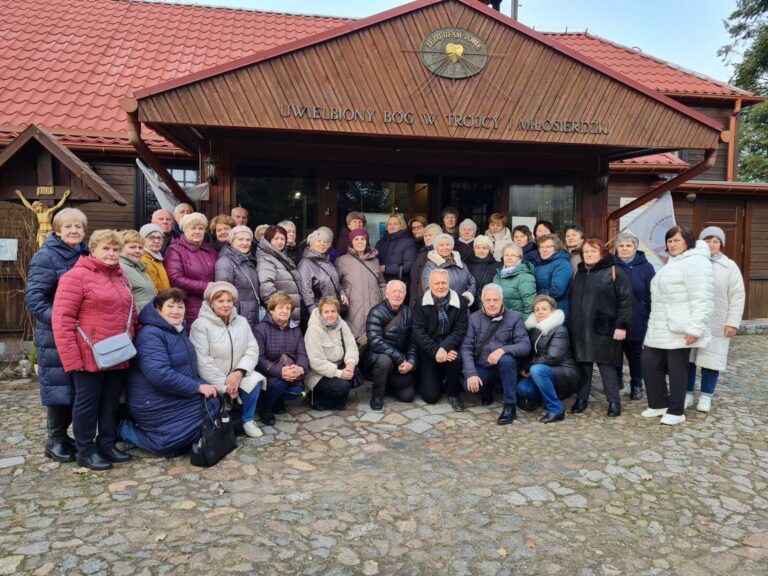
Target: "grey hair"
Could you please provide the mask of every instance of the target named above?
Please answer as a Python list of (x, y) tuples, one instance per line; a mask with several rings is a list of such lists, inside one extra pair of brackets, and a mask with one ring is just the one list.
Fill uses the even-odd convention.
[(433, 223), (431, 223), (424, 227), (424, 233), (426, 234), (437, 235), (441, 233), (442, 233), (442, 228), (439, 224)]
[(436, 268), (432, 270), (431, 269), (429, 276), (428, 282), (431, 283), (433, 276), (438, 275), (444, 275), (450, 279), (450, 276), (447, 270), (443, 268)]
[(208, 219), (203, 213), (194, 212), (184, 216), (179, 224), (179, 226), (183, 233), (187, 227), (195, 225), (201, 225), (205, 228), (209, 227), (208, 226)]
[(502, 259), (507, 250), (512, 248), (518, 257), (523, 258), (523, 251), (520, 246), (513, 242), (508, 242), (504, 247), (502, 251)]
[(432, 245), (436, 248), (440, 243), (442, 241), (448, 239), (450, 242), (451, 249), (455, 246), (455, 240), (451, 234), (441, 233), (434, 237)]
[(307, 241), (310, 245), (318, 240), (323, 239), (327, 240), (328, 242), (332, 242), (332, 235), (328, 230), (321, 227), (316, 230), (307, 236)]
[(401, 285), (404, 290), (407, 290), (407, 286), (404, 282), (400, 280), (394, 279), (395, 280), (390, 280), (386, 285), (386, 291), (389, 291), (391, 287), (393, 287), (397, 285)]
[(60, 229), (64, 222), (76, 221), (83, 225), (84, 231), (87, 231), (88, 223), (86, 215), (81, 210), (74, 208), (64, 208), (55, 215), (52, 222), (52, 226), (55, 232), (60, 232)]
[(639, 239), (632, 232), (625, 231), (618, 234), (615, 240), (617, 247), (620, 242), (630, 240), (633, 244), (635, 249), (638, 249), (639, 245)]
[(477, 234), (477, 225), (473, 220), (469, 219), (464, 219), (459, 225), (459, 229), (460, 231), (463, 227), (468, 226), (472, 228), (473, 230), (473, 234)]
[(481, 301), (484, 297), (485, 293), (489, 290), (495, 290), (503, 300), (503, 288), (499, 285), (494, 283), (490, 283), (485, 285), (482, 289), (481, 294)]
[(290, 220), (282, 220), (284, 221), (280, 221), (277, 225), (282, 227), (287, 230), (289, 227), (296, 231), (296, 226), (294, 222)]
[(194, 207), (191, 204), (187, 203), (180, 203), (174, 207), (174, 214), (178, 214), (180, 210), (182, 207), (186, 207), (194, 211)]

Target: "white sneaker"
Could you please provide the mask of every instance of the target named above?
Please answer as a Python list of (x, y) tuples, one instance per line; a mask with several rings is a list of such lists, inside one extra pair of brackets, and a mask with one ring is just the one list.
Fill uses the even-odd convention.
[(243, 426), (245, 433), (250, 437), (254, 438), (258, 438), (263, 436), (263, 432), (254, 421), (247, 421)]
[(667, 425), (675, 425), (683, 423), (686, 421), (685, 415), (677, 415), (665, 414), (661, 419), (661, 423)]
[(648, 408), (642, 412), (641, 416), (645, 418), (652, 418), (666, 415), (667, 408), (660, 408), (658, 409)]
[(693, 405), (694, 399), (694, 393), (690, 392), (687, 392), (685, 397), (684, 404), (684, 409), (688, 409), (689, 408)]
[(698, 411), (705, 412), (709, 412), (711, 409), (712, 397), (707, 395), (701, 395), (696, 408)]

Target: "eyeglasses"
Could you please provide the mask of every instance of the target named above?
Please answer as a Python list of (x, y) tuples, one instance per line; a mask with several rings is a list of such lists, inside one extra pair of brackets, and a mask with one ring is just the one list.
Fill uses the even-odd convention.
[(163, 240), (163, 236), (155, 235), (151, 235), (146, 237), (146, 239), (152, 242), (156, 242), (161, 241)]

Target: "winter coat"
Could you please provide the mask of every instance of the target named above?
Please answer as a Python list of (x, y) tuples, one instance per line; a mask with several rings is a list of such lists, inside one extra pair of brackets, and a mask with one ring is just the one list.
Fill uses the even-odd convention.
[(190, 332), (190, 339), (197, 353), (198, 370), (201, 377), (206, 382), (216, 386), (223, 395), (226, 391), (226, 378), (237, 369), (245, 372), (241, 384), (242, 388), (257, 386), (264, 381), (264, 377), (255, 371), (259, 355), (258, 343), (247, 320), (233, 309), (227, 323), (216, 315), (207, 302), (204, 302)]
[(42, 404), (48, 406), (72, 404), (74, 396), (72, 375), (65, 372), (57, 349), (52, 327), (53, 305), (57, 287), (61, 277), (74, 266), (80, 257), (90, 254), (86, 243), (81, 243), (77, 249), (73, 249), (54, 233), (46, 238), (42, 247), (33, 255), (28, 268), (27, 284), (25, 290), (25, 300), (29, 313), (35, 320), (35, 343), (37, 356), (38, 374)]
[(572, 270), (574, 274), (578, 271), (578, 265), (582, 262), (581, 249), (578, 249), (569, 251), (571, 266)]
[(463, 262), (466, 262), (468, 258), (474, 254), (474, 239), (469, 242), (470, 243), (465, 243), (459, 239), (456, 239), (454, 245), (454, 250), (459, 253)]
[(323, 377), (332, 378), (340, 378), (343, 370), (338, 367), (340, 363), (357, 365), (359, 361), (359, 351), (353, 335), (347, 323), (340, 317), (336, 328), (328, 328), (321, 324), (320, 310), (314, 310), (310, 316), (305, 337), (305, 342), (310, 368), (305, 381), (308, 389), (312, 390)]
[[(482, 309), (471, 314), (469, 321), (466, 335), (461, 345), (461, 353), (463, 374), (466, 379), (478, 375), (476, 366), (489, 367), (487, 359), (489, 354), (500, 348), (507, 354), (518, 359), (524, 359), (530, 352), (530, 341), (521, 316), (516, 311), (503, 310), (502, 314), (494, 318), (489, 317)], [(483, 345), (490, 331), (496, 323), (500, 324), (488, 341)]]
[(349, 235), (350, 231), (348, 227), (344, 225), (339, 232), (337, 241), (336, 246), (336, 250), (339, 256), (339, 257), (344, 255), (348, 253), (350, 245), (349, 239)]
[(379, 253), (379, 260), (381, 264), (385, 266), (384, 275), (387, 282), (394, 279), (407, 281), (410, 276), (411, 269), (416, 259), (417, 253), (416, 245), (409, 231), (405, 229), (392, 234), (387, 234), (380, 239), (375, 246)]
[(714, 280), (714, 310), (710, 323), (711, 338), (706, 347), (692, 350), (690, 361), (701, 367), (719, 371), (725, 371), (727, 367), (727, 358), (731, 338), (724, 336), (724, 330), (727, 326), (738, 328), (741, 322), (745, 305), (745, 290), (742, 275), (736, 263), (721, 252), (720, 258), (712, 259), (712, 265)]
[[(297, 244), (286, 244), (286, 245), (283, 251), (284, 255), (294, 263), (294, 265), (297, 265), (301, 258), (302, 252)], [(260, 240), (259, 245), (259, 250), (261, 250), (262, 246)], [(264, 241), (264, 239), (261, 240)]]
[(498, 270), (499, 265), (491, 253), (485, 258), (479, 258), (473, 253), (464, 263), (474, 278), (476, 289), (476, 297), (474, 302), (470, 308), (470, 311), (475, 311), (480, 309), (481, 305), (481, 296), (483, 287), (492, 282)]
[(409, 303), (412, 308), (420, 300), (423, 295), (422, 280), (422, 275), (427, 262), (428, 255), (433, 246), (429, 245), (420, 249), (415, 260), (410, 272), (410, 281), (408, 289), (409, 299)]
[(256, 259), (251, 253), (244, 254), (229, 244), (221, 249), (215, 268), (215, 281), (225, 281), (234, 285), (238, 292), (236, 307), (239, 315), (244, 317), (253, 329), (259, 323), (260, 303), (259, 282)]
[[(368, 345), (366, 351), (366, 361), (371, 364), (376, 355), (386, 355), (391, 358), (395, 367), (407, 361), (416, 366), (416, 346), (412, 334), (412, 311), (404, 302), (396, 313), (385, 300), (372, 308), (367, 317), (366, 324), (366, 332)], [(385, 328), (399, 313), (399, 318), (391, 328), (385, 332)]]
[(461, 344), (467, 332), (468, 318), (468, 305), (466, 299), (462, 298), (452, 289), (449, 293), (449, 303), (447, 307), (448, 323), (448, 328), (445, 334), (441, 334), (438, 319), (438, 310), (434, 303), (434, 297), (428, 288), (413, 310), (412, 336), (416, 344), (419, 354), (434, 359), (439, 348), (443, 348), (446, 352), (455, 351), (459, 352)]
[(531, 354), (524, 364), (526, 370), (530, 372), (530, 367), (535, 364), (541, 364), (549, 366), (552, 370), (555, 377), (555, 387), (559, 398), (565, 398), (571, 395), (576, 389), (579, 379), (579, 370), (572, 356), (568, 329), (564, 326), (565, 316), (561, 310), (555, 310), (544, 320), (539, 323), (533, 314), (527, 319), (525, 325), (528, 330), (531, 346)]
[(272, 381), (281, 378), (282, 366), (277, 363), (283, 354), (291, 354), (295, 359), (295, 363), (303, 368), (306, 375), (309, 369), (309, 361), (298, 321), (290, 320), (286, 328), (280, 328), (269, 312), (256, 328), (255, 335), (260, 351), (257, 367), (258, 371), (267, 377), (268, 381)]
[(262, 305), (266, 307), (270, 296), (278, 291), (284, 292), (292, 299), (294, 306), (291, 318), (299, 322), (301, 310), (301, 301), (300, 278), (296, 263), (284, 252), (280, 252), (266, 240), (262, 239), (259, 243), (259, 249), (257, 253), (259, 291)]
[(653, 266), (642, 251), (636, 251), (635, 255), (631, 261), (627, 263), (617, 257), (615, 261), (618, 270), (622, 270), (629, 280), (632, 288), (633, 298), (632, 318), (626, 340), (636, 342), (642, 342), (645, 336), (647, 328), (651, 301), (650, 288), (651, 282), (656, 273)]
[(188, 331), (196, 318), (202, 305), (204, 292), (208, 284), (214, 280), (217, 256), (214, 250), (208, 245), (203, 242), (199, 247), (188, 241), (186, 237), (182, 235), (170, 244), (165, 254), (165, 268), (172, 286), (183, 289), (187, 294), (185, 318)]
[(428, 253), (427, 262), (422, 273), (422, 289), (426, 292), (429, 288), (429, 277), (432, 271), (439, 268), (447, 270), (449, 277), (449, 287), (467, 300), (469, 307), (473, 304), (476, 298), (476, 282), (474, 277), (469, 270), (463, 263), (461, 258), (457, 251), (453, 251), (453, 261), (448, 262), (433, 249)]
[(386, 288), (384, 277), (380, 270), (377, 250), (369, 250), (361, 257), (356, 251), (352, 250), (337, 259), (335, 265), (343, 288), (349, 299), (349, 313), (345, 319), (356, 339), (365, 333), (366, 318), (371, 308), (381, 302)]
[(523, 318), (527, 318), (533, 312), (533, 302), (537, 294), (536, 285), (536, 280), (533, 273), (534, 269), (533, 265), (529, 262), (520, 262), (512, 271), (509, 275), (502, 277), (501, 270), (498, 270), (492, 282), (502, 287), (505, 309), (509, 310), (513, 310), (520, 314)]
[(163, 259), (158, 259), (146, 250), (142, 255), (141, 261), (147, 264), (146, 273), (150, 278), (158, 294), (163, 291), (170, 288), (170, 281), (166, 272)]
[(494, 244), (493, 256), (497, 261), (501, 261), (504, 247), (508, 244), (513, 242), (513, 237), (509, 227), (504, 227), (502, 231), (496, 234), (491, 234), (489, 230), (486, 230), (485, 235), (493, 240)]
[[(696, 246), (675, 257), (670, 257), (667, 263), (657, 272), (651, 283), (651, 308), (644, 346), (663, 349), (700, 348), (706, 347), (710, 338), (710, 323), (714, 310), (714, 278), (708, 245), (703, 241), (697, 241)], [(685, 344), (686, 335), (698, 336), (697, 341), (690, 345)]]
[[(73, 268), (60, 278), (53, 305), (52, 323), (56, 345), (65, 371), (70, 372), (81, 370), (88, 372), (100, 372), (90, 348), (78, 330), (78, 325), (94, 345), (107, 338), (129, 331), (131, 338), (138, 327), (138, 317), (128, 281), (119, 265), (108, 266), (91, 255), (77, 261)], [(120, 370), (128, 367), (127, 361), (106, 370)], [(129, 316), (132, 322), (128, 326)]]
[[(199, 434), (203, 419), (203, 397), (198, 391), (199, 385), (207, 382), (198, 373), (196, 352), (185, 330), (179, 331), (160, 316), (154, 300), (142, 310), (139, 319), (142, 326), (134, 341), (138, 356), (131, 362), (125, 389), (127, 410), (144, 445), (158, 455), (172, 455), (192, 444)], [(206, 401), (210, 410), (218, 410), (218, 399), (213, 398)]]
[(577, 362), (594, 362), (622, 366), (622, 342), (613, 338), (615, 329), (628, 330), (632, 317), (632, 292), (631, 285), (625, 274), (615, 266), (614, 257), (609, 254), (592, 267), (588, 269), (583, 262), (579, 265), (579, 270), (572, 281), (570, 298), (571, 310), (570, 326), (574, 356)]
[(551, 257), (545, 260), (541, 259), (538, 264), (534, 266), (534, 274), (536, 281), (537, 289), (537, 293), (548, 295), (555, 299), (558, 308), (564, 312), (567, 323), (569, 314), (569, 298), (568, 300), (569, 289), (573, 275), (569, 254), (563, 251), (559, 251), (554, 253)]
[(532, 242), (528, 242), (523, 249), (523, 262), (530, 262), (535, 267), (539, 265), (541, 260), (537, 245)]
[(301, 281), (300, 285), (302, 300), (310, 314), (315, 308), (320, 299), (326, 296), (332, 296), (340, 299), (345, 292), (339, 280), (338, 274), (327, 254), (319, 254), (310, 248), (306, 248), (302, 258), (298, 265), (298, 270)]
[(146, 272), (147, 266), (144, 262), (136, 262), (122, 255), (120, 257), (120, 265), (125, 275), (129, 281), (136, 306), (139, 312), (151, 301), (155, 298), (157, 292), (151, 279)]

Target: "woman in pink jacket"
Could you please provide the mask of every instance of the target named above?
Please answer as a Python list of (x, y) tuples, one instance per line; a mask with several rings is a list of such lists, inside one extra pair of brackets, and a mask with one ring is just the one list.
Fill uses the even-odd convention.
[(218, 255), (214, 249), (204, 241), (208, 222), (207, 218), (202, 213), (191, 213), (183, 217), (180, 224), (183, 235), (170, 244), (165, 254), (165, 267), (172, 287), (180, 288), (186, 292), (187, 296), (185, 316), (187, 331), (191, 330), (191, 325), (198, 316), (203, 300), (203, 296), (208, 283), (213, 282), (215, 278), (215, 267)]
[(105, 470), (111, 468), (113, 462), (125, 462), (131, 459), (131, 455), (116, 449), (119, 402), (128, 361), (103, 370), (98, 367), (89, 344), (80, 331), (94, 344), (127, 331), (132, 338), (139, 323), (130, 285), (118, 262), (123, 240), (114, 230), (96, 230), (88, 241), (91, 255), (80, 259), (59, 281), (53, 305), (52, 324), (55, 341), (65, 372), (73, 374), (75, 393), (73, 409), (73, 426), (78, 464), (93, 470)]

